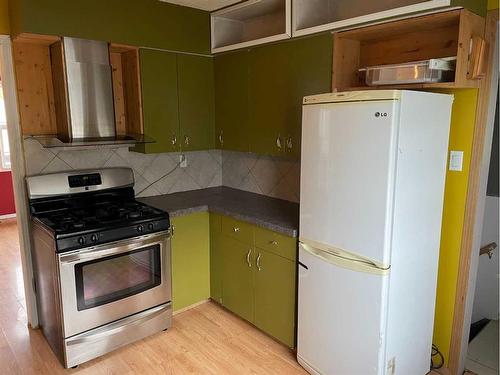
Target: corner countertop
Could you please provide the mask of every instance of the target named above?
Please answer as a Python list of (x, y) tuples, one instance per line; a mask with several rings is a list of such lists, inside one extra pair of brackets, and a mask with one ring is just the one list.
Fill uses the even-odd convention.
[(222, 214), (293, 237), (298, 237), (299, 204), (227, 187), (210, 188), (142, 198), (136, 198), (141, 202), (166, 211), (173, 217), (206, 211)]

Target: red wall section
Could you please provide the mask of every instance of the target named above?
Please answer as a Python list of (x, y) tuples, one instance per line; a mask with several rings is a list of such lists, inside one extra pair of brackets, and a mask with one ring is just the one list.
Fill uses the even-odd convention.
[(12, 183), (12, 177), (10, 171), (0, 171), (0, 215), (6, 215), (15, 213), (14, 195)]

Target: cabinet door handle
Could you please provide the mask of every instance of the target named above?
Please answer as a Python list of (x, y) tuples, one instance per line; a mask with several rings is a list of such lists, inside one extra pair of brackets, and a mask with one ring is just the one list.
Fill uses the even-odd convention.
[(190, 143), (190, 137), (186, 135), (184, 138), (184, 141), (185, 145), (189, 145)]
[(220, 145), (223, 146), (224, 142), (223, 135), (223, 131), (221, 130), (219, 135), (218, 137)]
[(177, 143), (177, 138), (175, 134), (173, 134), (171, 140), (172, 145), (176, 145)]
[(268, 242), (271, 243), (269, 244), (276, 246), (278, 245), (278, 241), (274, 240), (272, 240)]
[(293, 147), (293, 141), (291, 136), (288, 136), (286, 143), (286, 144), (287, 149), (290, 153)]
[(281, 136), (279, 133), (278, 136), (276, 139), (276, 145), (279, 150), (283, 149), (282, 148)]
[(250, 267), (251, 269), (251, 263), (250, 259), (251, 251), (253, 250), (249, 249), (246, 257), (247, 263), (249, 268)]
[(261, 260), (261, 253), (259, 253), (256, 259), (256, 264), (258, 271), (261, 271), (260, 258)]
[(240, 228), (238, 227), (233, 227), (233, 231), (236, 233), (240, 231)]

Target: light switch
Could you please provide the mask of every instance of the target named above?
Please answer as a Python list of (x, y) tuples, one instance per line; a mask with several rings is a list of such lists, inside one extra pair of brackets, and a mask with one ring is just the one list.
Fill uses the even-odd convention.
[(450, 171), (462, 171), (463, 167), (463, 151), (450, 151), (449, 168)]

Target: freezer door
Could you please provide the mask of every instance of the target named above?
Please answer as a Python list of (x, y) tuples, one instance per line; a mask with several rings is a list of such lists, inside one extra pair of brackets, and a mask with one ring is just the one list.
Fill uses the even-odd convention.
[(388, 273), (380, 274), (357, 271), (337, 265), (334, 257), (315, 254), (300, 244), (299, 251), (298, 341), (298, 361), (312, 373), (327, 375), (333, 374), (358, 375), (383, 374), (385, 367), (385, 334)]
[(313, 241), (338, 248), (373, 260), (380, 264), (390, 265), (390, 236), (397, 138), (397, 130), (399, 101), (395, 100), (305, 105), (303, 109), (300, 218), (300, 239)]

